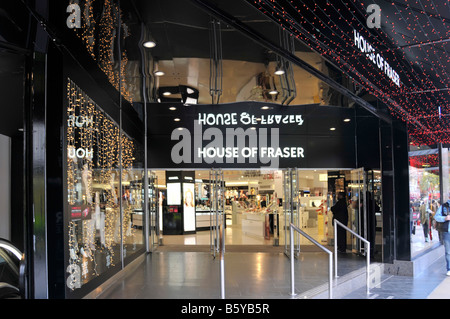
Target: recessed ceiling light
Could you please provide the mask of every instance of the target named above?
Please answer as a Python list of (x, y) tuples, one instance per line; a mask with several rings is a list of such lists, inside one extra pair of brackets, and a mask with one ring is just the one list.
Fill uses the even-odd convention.
[(342, 121), (346, 122), (350, 122), (350, 120), (351, 119), (347, 118)]
[(152, 48), (156, 46), (156, 43), (153, 41), (146, 41), (148, 42), (144, 42), (143, 45), (144, 47), (148, 48)]
[(176, 107), (170, 107), (169, 110), (173, 110), (172, 111), (176, 110)]
[(286, 72), (284, 70), (280, 68), (281, 69), (277, 69), (274, 73), (276, 75), (282, 75)]
[(278, 94), (278, 91), (274, 90), (273, 90), (269, 92), (270, 95), (274, 95)]
[(332, 127), (329, 129), (332, 131), (336, 130), (336, 128)]
[(171, 95), (171, 92), (165, 91), (167, 92), (163, 92), (164, 97), (165, 96), (167, 96)]
[(155, 71), (154, 74), (156, 76), (163, 76), (166, 74), (162, 71)]
[(269, 106), (265, 106), (261, 107), (261, 109), (265, 110), (269, 109)]
[(180, 122), (180, 118), (175, 118), (174, 121), (178, 122), (179, 120)]

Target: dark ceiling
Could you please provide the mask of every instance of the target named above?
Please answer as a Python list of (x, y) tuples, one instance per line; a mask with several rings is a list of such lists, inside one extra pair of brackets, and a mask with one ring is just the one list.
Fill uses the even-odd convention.
[[(450, 109), (449, 82), (450, 60), (448, 52), (450, 51), (450, 3), (446, 0), (416, 0), (412, 1), (400, 0), (393, 1), (381, 0), (358, 0), (315, 1), (309, 0), (301, 1), (279, 0), (275, 1), (263, 0), (259, 1), (247, 0), (253, 6), (268, 17), (286, 28), (289, 32), (308, 44), (327, 59), (340, 67), (360, 83), (367, 90), (389, 106), (394, 116), (408, 122), (410, 135), (415, 144), (441, 142), (450, 143)], [(369, 63), (365, 54), (358, 51), (354, 45), (353, 29), (358, 30), (389, 62), (399, 75), (402, 83), (400, 88), (393, 84), (375, 67)], [(369, 15), (366, 11), (369, 4), (377, 4), (381, 9), (381, 28), (369, 28), (366, 21)]]
[[(450, 5), (448, 0), (303, 0), (239, 0), (208, 0), (213, 4), (276, 43), (280, 25), (299, 39), (296, 50), (308, 51), (310, 47), (362, 85), (365, 91), (370, 93), (389, 107), (394, 116), (409, 123), (409, 132), (415, 143), (450, 142), (450, 95), (449, 91), (450, 75)], [(156, 59), (171, 59), (177, 57), (210, 57), (209, 25), (211, 18), (206, 12), (187, 0), (134, 0), (121, 2), (126, 6), (133, 8), (133, 13), (147, 24), (158, 44), (152, 53)], [(270, 51), (222, 23), (223, 58), (255, 62), (266, 62), (275, 58)], [(0, 7), (0, 42), (8, 42), (24, 48), (25, 41), (24, 32), (28, 15), (11, 7), (13, 2), (5, 2)], [(399, 73), (402, 84), (400, 89), (366, 59), (365, 54), (358, 51), (353, 44), (353, 29), (357, 29), (390, 63)], [(1, 84), (17, 82), (17, 87), (22, 88), (23, 84), (21, 61), (15, 60), (5, 52), (2, 57)], [(369, 4), (376, 4), (382, 9), (381, 29), (370, 29), (366, 23), (367, 14), (366, 9)], [(4, 99), (3, 105), (18, 105), (20, 92), (9, 92), (12, 100)], [(138, 57), (139, 53), (129, 49), (130, 59)], [(15, 122), (5, 121), (5, 125)], [(9, 95), (4, 92), (3, 97)]]
[[(304, 43), (361, 84), (365, 93), (369, 93), (376, 97), (391, 110), (391, 115), (409, 123), (409, 133), (416, 144), (440, 142), (450, 142), (450, 98), (449, 91), (450, 75), (450, 7), (448, 0), (395, 0), (361, 0), (307, 0), (303, 1), (281, 0), (244, 0), (240, 1), (210, 0), (209, 2), (231, 15), (275, 43), (279, 37), (278, 30), (280, 26), (299, 39), (296, 50), (309, 50)], [(208, 25), (211, 18), (203, 10), (186, 0), (159, 0), (153, 1), (135, 0), (137, 10), (159, 43), (153, 54), (158, 59), (170, 59), (174, 57), (200, 57), (209, 58), (209, 36)], [(267, 50), (229, 27), (223, 25), (223, 59), (230, 59), (262, 62), (275, 58)], [(358, 30), (390, 64), (399, 73), (401, 84), (400, 89), (375, 66), (369, 63), (365, 54), (358, 51), (354, 45), (353, 30)], [(381, 9), (381, 28), (369, 28), (366, 20), (369, 15), (366, 11), (368, 4), (377, 4)]]
[[(210, 58), (210, 31), (209, 27), (211, 18), (206, 12), (187, 0), (134, 0), (136, 10), (149, 29), (151, 34), (158, 44), (152, 51), (153, 58), (160, 60), (168, 60), (180, 57), (187, 58), (191, 57), (202, 58)], [(251, 40), (229, 26), (222, 24), (221, 28), (223, 59), (265, 63), (268, 60), (274, 60), (275, 56), (259, 44)], [(250, 25), (254, 29), (270, 38), (278, 40), (278, 32), (279, 26), (249, 5), (244, 1), (212, 1), (235, 14), (237, 19), (241, 19)], [(297, 43), (296, 51), (310, 51), (310, 49), (300, 43)]]

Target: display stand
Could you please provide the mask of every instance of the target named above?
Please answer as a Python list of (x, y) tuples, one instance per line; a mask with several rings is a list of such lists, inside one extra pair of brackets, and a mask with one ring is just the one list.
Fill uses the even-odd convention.
[(196, 232), (195, 199), (195, 186), (194, 188), (195, 175), (195, 171), (166, 171), (167, 203), (167, 207), (163, 209), (163, 235), (174, 235), (191, 234)]

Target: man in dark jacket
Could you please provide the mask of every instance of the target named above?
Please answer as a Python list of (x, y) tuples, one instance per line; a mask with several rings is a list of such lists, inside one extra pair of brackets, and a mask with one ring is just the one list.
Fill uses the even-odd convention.
[[(347, 226), (348, 222), (348, 214), (347, 203), (345, 197), (345, 193), (341, 191), (338, 195), (338, 200), (335, 205), (330, 208), (333, 214), (332, 223), (334, 227), (334, 219), (338, 220), (338, 221)], [(344, 253), (346, 252), (346, 230), (342, 227), (338, 225), (337, 228), (337, 248), (339, 252)]]

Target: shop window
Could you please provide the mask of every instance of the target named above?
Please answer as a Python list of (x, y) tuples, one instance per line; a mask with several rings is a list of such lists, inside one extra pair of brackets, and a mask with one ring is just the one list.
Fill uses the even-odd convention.
[(436, 229), (433, 217), (441, 203), (440, 202), (439, 154), (437, 148), (426, 146), (420, 146), (416, 147), (412, 146), (409, 154), (410, 198), (410, 218), (411, 240), (411, 257), (413, 258), (439, 243), (439, 235)]
[[(143, 203), (142, 177), (143, 169), (134, 169), (134, 165), (137, 160), (139, 144), (129, 136), (121, 131), (119, 125), (111, 118), (70, 79), (67, 85), (67, 96), (68, 100), (66, 134), (66, 180), (67, 202), (66, 206), (67, 234), (67, 258), (66, 262), (67, 278), (67, 287), (72, 291), (81, 287), (90, 281), (116, 266), (121, 266), (122, 254), (124, 258), (133, 251), (137, 251), (143, 243), (141, 222), (137, 216), (142, 214)], [(124, 244), (122, 251), (121, 240)]]

